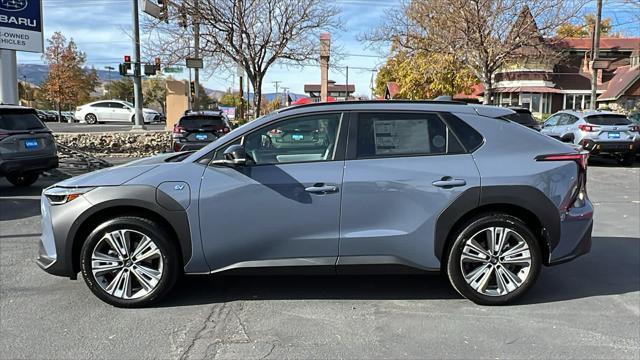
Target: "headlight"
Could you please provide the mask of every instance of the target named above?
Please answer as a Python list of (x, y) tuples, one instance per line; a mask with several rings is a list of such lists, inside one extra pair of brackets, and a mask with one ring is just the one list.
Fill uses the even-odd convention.
[(58, 187), (55, 187), (47, 189), (42, 193), (48, 198), (50, 205), (59, 205), (67, 203), (77, 198), (81, 195), (86, 193), (94, 189), (94, 187), (67, 188)]

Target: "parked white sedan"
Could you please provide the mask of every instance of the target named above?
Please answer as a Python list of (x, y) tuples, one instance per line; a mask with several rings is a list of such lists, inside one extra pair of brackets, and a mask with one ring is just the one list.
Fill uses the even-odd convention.
[[(76, 108), (75, 115), (75, 119), (80, 122), (84, 122), (88, 124), (94, 124), (104, 122), (133, 122), (135, 113), (133, 104), (125, 101), (115, 100), (104, 100), (87, 104)], [(160, 113), (152, 109), (144, 108), (143, 110), (145, 123), (150, 123), (160, 121), (161, 117)]]

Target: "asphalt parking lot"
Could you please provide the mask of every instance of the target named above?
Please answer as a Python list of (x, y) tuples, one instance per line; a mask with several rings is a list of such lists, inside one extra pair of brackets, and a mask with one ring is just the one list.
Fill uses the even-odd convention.
[[(80, 133), (103, 132), (115, 132), (130, 131), (132, 127), (132, 124), (127, 122), (119, 123), (106, 123), (91, 125), (84, 123), (66, 123), (46, 122), (45, 125), (55, 133)], [(154, 123), (152, 124), (146, 124), (145, 126), (147, 130), (165, 130), (165, 123)]]
[(457, 295), (445, 278), (438, 276), (280, 277), (184, 278), (168, 299), (155, 308), (128, 310), (108, 306), (92, 295), (83, 282), (50, 276), (39, 269), (34, 262), (40, 234), (39, 195), (42, 188), (54, 182), (51, 178), (41, 179), (34, 187), (23, 190), (10, 187), (4, 179), (0, 180), (0, 359), (81, 358), (138, 359), (143, 358), (444, 358), (640, 358), (640, 167), (622, 168), (605, 161), (589, 165), (588, 191), (596, 209), (593, 246), (591, 253), (573, 262), (544, 269), (535, 287), (518, 304), (506, 307), (484, 307), (475, 305)]

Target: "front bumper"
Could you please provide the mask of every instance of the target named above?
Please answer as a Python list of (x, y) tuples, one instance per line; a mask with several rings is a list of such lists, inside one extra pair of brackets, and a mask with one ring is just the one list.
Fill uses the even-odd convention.
[(0, 176), (15, 173), (22, 173), (40, 171), (44, 171), (58, 167), (58, 155), (49, 155), (47, 156), (40, 156), (17, 159), (4, 160), (0, 160)]
[[(66, 204), (61, 205), (51, 206), (45, 195), (41, 196), (42, 232), (40, 245), (38, 255), (36, 262), (39, 267), (50, 274), (77, 279), (77, 272), (73, 270), (73, 264), (71, 258), (73, 254), (72, 244), (68, 243), (67, 235), (78, 220), (77, 216), (88, 209), (92, 206), (83, 195)], [(56, 226), (52, 226), (55, 222)]]
[(565, 214), (564, 218), (561, 222), (561, 231), (560, 240), (557, 245), (550, 254), (549, 261), (549, 265), (555, 265), (570, 261), (589, 252), (591, 248), (592, 242), (593, 214), (594, 209), (592, 203), (587, 199), (584, 206), (580, 208), (572, 208)]
[(612, 154), (617, 154), (622, 153), (633, 152), (637, 150), (640, 146), (640, 142), (636, 141), (598, 141), (589, 139), (585, 139), (580, 142), (584, 149), (595, 155), (603, 153)]

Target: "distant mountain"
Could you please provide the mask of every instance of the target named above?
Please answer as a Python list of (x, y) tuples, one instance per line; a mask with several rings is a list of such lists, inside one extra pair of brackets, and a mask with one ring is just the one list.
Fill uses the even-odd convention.
[[(22, 81), (26, 76), (26, 81), (37, 85), (41, 85), (47, 77), (49, 69), (47, 65), (37, 64), (18, 64), (18, 79)], [(117, 70), (112, 71), (110, 72), (106, 70), (97, 70), (98, 76), (101, 82), (112, 80), (122, 79)], [(91, 70), (90, 68), (86, 68), (87, 71)]]

